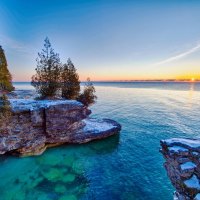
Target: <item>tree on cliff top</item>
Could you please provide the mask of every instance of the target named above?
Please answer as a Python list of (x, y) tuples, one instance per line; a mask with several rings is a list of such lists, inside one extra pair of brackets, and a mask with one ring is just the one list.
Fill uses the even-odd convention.
[(0, 91), (3, 92), (10, 92), (14, 90), (14, 88), (12, 84), (12, 77), (8, 69), (8, 67), (6, 57), (4, 53), (4, 51), (0, 45)]
[(36, 74), (32, 77), (32, 81), (31, 83), (35, 88), (38, 94), (40, 94), (40, 98), (44, 99), (49, 98), (54, 98), (57, 96), (61, 97), (68, 99), (75, 99), (81, 102), (87, 106), (94, 104), (97, 98), (95, 94), (95, 89), (93, 85), (90, 81), (90, 79), (87, 79), (88, 82), (85, 85), (83, 92), (80, 95), (80, 85), (79, 76), (74, 65), (70, 59), (68, 59), (67, 63), (63, 65), (61, 64), (59, 56), (57, 53), (55, 53), (48, 38), (45, 38), (44, 48), (41, 53), (38, 53), (38, 58), (35, 60), (37, 61)]
[(47, 37), (44, 41), (44, 48), (41, 53), (38, 53), (38, 57), (36, 60), (37, 62), (36, 73), (33, 77), (32, 75), (32, 80), (31, 84), (35, 87), (37, 92), (41, 95), (42, 98), (49, 98), (55, 97), (56, 94), (60, 86), (60, 73), (61, 69), (60, 65), (60, 59), (58, 54), (53, 51), (55, 50), (51, 47), (51, 43)]
[(62, 68), (61, 78), (62, 86), (62, 97), (66, 98), (67, 99), (76, 99), (79, 95), (80, 89), (80, 85), (79, 76), (74, 65), (70, 59), (68, 59), (67, 64), (64, 64)]
[(89, 78), (88, 77), (86, 84), (85, 84), (83, 92), (81, 93), (77, 99), (79, 101), (85, 105), (85, 106), (89, 106), (95, 103), (97, 98), (97, 96), (95, 94), (96, 90), (95, 92), (95, 88)]
[(6, 95), (4, 93), (1, 97), (0, 95), (0, 127), (3, 122), (4, 124), (6, 120), (9, 119), (9, 118), (12, 114), (11, 110), (10, 103)]

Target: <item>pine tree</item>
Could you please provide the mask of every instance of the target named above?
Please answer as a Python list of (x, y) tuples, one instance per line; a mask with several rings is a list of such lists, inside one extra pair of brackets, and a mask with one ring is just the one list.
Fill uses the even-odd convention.
[(95, 92), (95, 88), (94, 86), (88, 77), (86, 84), (85, 84), (83, 92), (81, 93), (77, 99), (79, 101), (85, 105), (85, 106), (89, 106), (95, 103), (97, 98), (97, 96), (95, 94), (96, 90)]
[(44, 48), (41, 53), (38, 53), (38, 57), (36, 60), (37, 62), (36, 73), (32, 78), (32, 84), (36, 89), (36, 90), (41, 96), (41, 98), (50, 98), (55, 97), (58, 90), (60, 86), (60, 72), (61, 68), (60, 59), (58, 54), (53, 51), (55, 50), (51, 47), (51, 43), (47, 37), (44, 41)]
[(77, 99), (78, 95), (79, 97), (80, 87), (80, 83), (78, 74), (74, 65), (70, 59), (68, 59), (67, 64), (64, 64), (62, 68), (61, 78), (62, 84), (62, 97), (68, 99)]
[(12, 77), (8, 69), (7, 61), (5, 56), (4, 51), (0, 45), (0, 91), (3, 92), (10, 92), (14, 90), (14, 88), (12, 84)]
[(1, 124), (5, 122), (5, 120), (9, 119), (9, 118), (12, 114), (11, 110), (10, 103), (6, 95), (4, 93), (1, 97), (0, 95), (0, 127), (1, 125)]

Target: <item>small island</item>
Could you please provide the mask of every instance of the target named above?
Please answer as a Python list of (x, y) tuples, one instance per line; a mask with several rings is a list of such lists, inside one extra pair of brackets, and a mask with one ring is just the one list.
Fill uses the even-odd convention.
[(29, 98), (27, 98), (27, 94), (23, 91), (15, 91), (12, 82), (12, 77), (8, 69), (5, 54), (1, 46), (0, 49), (0, 154), (5, 154), (5, 153), (24, 156), (34, 155), (38, 155), (43, 153), (47, 147), (51, 147), (69, 143), (76, 144), (85, 143), (93, 140), (102, 139), (119, 133), (121, 129), (121, 125), (115, 121), (110, 119), (98, 119), (90, 118), (91, 111), (89, 108), (90, 105), (94, 104), (97, 98), (95, 94), (95, 89), (89, 78), (84, 88), (81, 93), (79, 77), (71, 60), (69, 58), (66, 64), (62, 64), (60, 61), (59, 56), (52, 48), (48, 38), (46, 38), (45, 41), (44, 48), (41, 53), (38, 53), (36, 73), (32, 78), (32, 85), (36, 88), (36, 93), (29, 93)]

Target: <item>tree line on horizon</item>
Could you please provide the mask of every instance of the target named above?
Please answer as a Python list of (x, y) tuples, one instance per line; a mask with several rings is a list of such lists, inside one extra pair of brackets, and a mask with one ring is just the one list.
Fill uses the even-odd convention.
[[(36, 90), (39, 95), (39, 99), (61, 99), (77, 100), (81, 102), (86, 106), (89, 106), (95, 103), (97, 97), (95, 94), (95, 89), (92, 83), (88, 77), (87, 81), (81, 93), (79, 76), (75, 67), (71, 60), (72, 59), (68, 59), (66, 63), (62, 64), (59, 57), (59, 53), (55, 53), (48, 38), (44, 39), (44, 47), (40, 53), (38, 53), (38, 58), (35, 60), (37, 61), (36, 74), (32, 76), (31, 84)], [(7, 98), (5, 94), (11, 92), (15, 89), (12, 84), (12, 77), (8, 69), (6, 58), (4, 51), (0, 45), (0, 105), (4, 105)], [(7, 103), (6, 108), (7, 110)]]

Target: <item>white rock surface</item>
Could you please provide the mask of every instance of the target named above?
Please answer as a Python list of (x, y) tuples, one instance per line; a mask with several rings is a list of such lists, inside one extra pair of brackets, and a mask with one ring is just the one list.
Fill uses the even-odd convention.
[(192, 139), (176, 138), (171, 138), (173, 139), (162, 140), (169, 146), (174, 146), (176, 144), (181, 144), (183, 147), (183, 145), (193, 148), (200, 148), (200, 140), (196, 139), (197, 140)]
[(91, 119), (86, 119), (82, 121), (85, 122), (86, 125), (85, 126), (83, 130), (83, 132), (90, 132), (92, 131), (95, 135), (95, 133), (98, 134), (98, 133), (106, 131), (111, 129), (115, 127), (116, 127), (116, 125), (109, 123), (100, 119), (95, 119), (89, 118)]
[(195, 196), (194, 200), (200, 200), (200, 193), (199, 193)]
[(170, 152), (177, 152), (175, 153), (182, 152), (187, 152), (188, 150), (188, 149), (178, 146), (172, 146), (174, 147), (170, 147), (168, 148)]
[(196, 175), (193, 175), (191, 178), (185, 181), (184, 182), (187, 187), (190, 188), (199, 190), (200, 189), (200, 185), (199, 180)]
[(185, 163), (180, 165), (182, 171), (183, 170), (188, 170), (196, 168), (196, 164), (192, 162), (187, 162)]
[(73, 100), (42, 100), (24, 99), (11, 99), (9, 100), (13, 111), (21, 110), (24, 111), (32, 111), (36, 109), (44, 108), (48, 108), (50, 106), (54, 106), (62, 104), (65, 105), (83, 105), (83, 104), (77, 101)]

